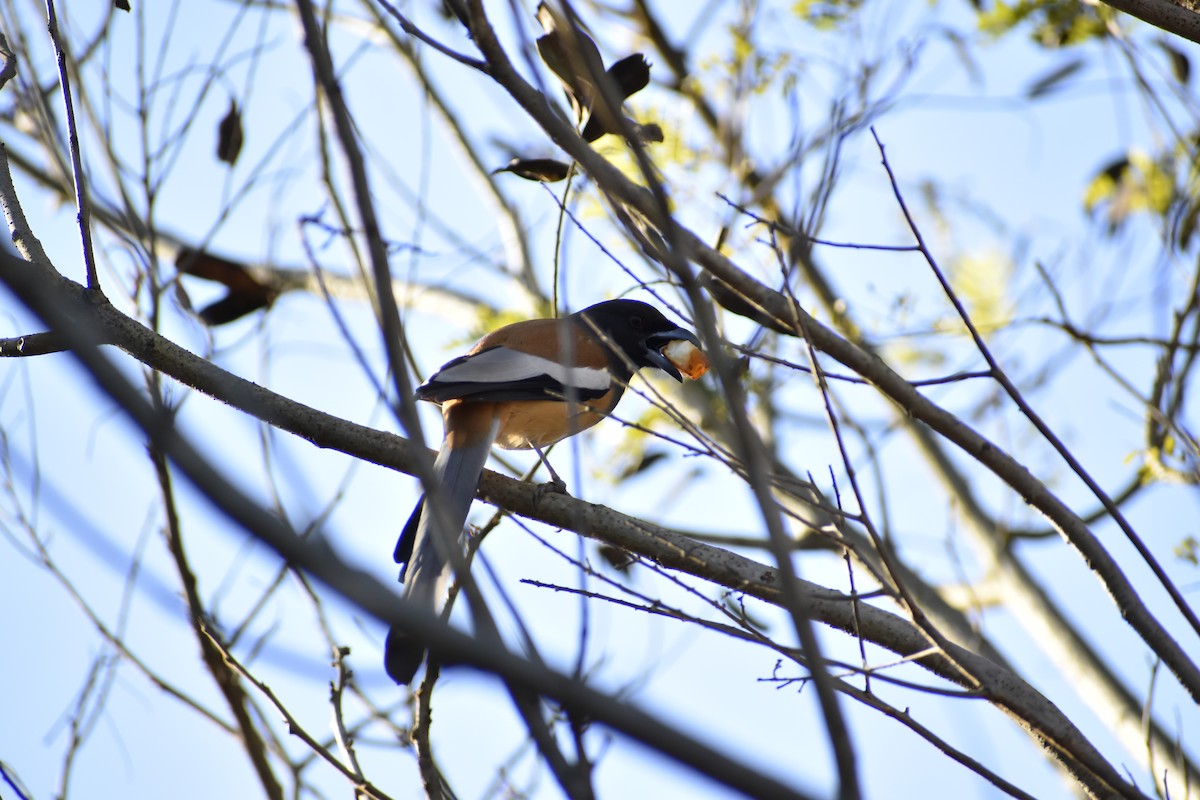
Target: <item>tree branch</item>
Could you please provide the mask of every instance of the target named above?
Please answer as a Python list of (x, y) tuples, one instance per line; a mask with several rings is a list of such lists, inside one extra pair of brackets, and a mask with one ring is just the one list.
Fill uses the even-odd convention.
[(1156, 27), (1194, 42), (1200, 43), (1200, 15), (1180, 2), (1172, 0), (1101, 0), (1107, 5)]
[[(483, 665), (512, 683), (561, 700), (569, 688), (546, 668), (509, 654), (497, 644), (482, 647), (478, 640), (449, 631), (430, 615), (411, 610), (391, 592), (345, 568), (320, 539), (312, 545), (299, 540), (272, 515), (265, 514), (220, 477), (124, 381), (93, 343), (99, 339), (111, 340), (143, 364), (315, 444), (411, 474), (416, 472), (417, 448), (404, 439), (341, 420), (285, 398), (228, 373), (159, 336), (68, 279), (31, 270), (24, 261), (0, 253), (0, 279), (71, 344), (72, 352), (97, 374), (107, 375), (102, 384), (210, 499), (286, 559), (309, 572), (380, 619), (406, 627), (446, 661)], [(478, 496), (517, 513), (636, 552), (659, 563), (779, 605), (782, 601), (779, 576), (772, 568), (598, 506), (561, 495), (539, 495), (535, 487), (485, 471)], [(952, 660), (967, 667), (991, 701), (1051, 748), (1083, 784), (1100, 793), (1111, 790), (1127, 796), (1139, 796), (1058, 709), (1015, 674), (953, 644)], [(870, 605), (857, 604), (841, 593), (798, 579), (795, 587), (810, 618), (864, 638), (905, 657), (929, 652), (924, 635), (907, 620)], [(644, 732), (655, 742), (665, 735), (664, 751), (697, 767), (706, 758), (656, 722)], [(591, 705), (600, 695), (583, 694), (579, 709), (629, 734), (632, 717), (596, 713)], [(936, 653), (915, 660), (943, 678), (962, 685), (959, 670)], [(740, 775), (735, 764), (713, 752), (721, 776)], [(531, 682), (535, 673), (548, 683)]]
[[(61, 276), (40, 274), (18, 258), (0, 252), (0, 279), (36, 314), (68, 339), (73, 353), (103, 389), (216, 507), (295, 567), (301, 569), (378, 620), (396, 626), (427, 642), (430, 650), (445, 663), (466, 664), (493, 673), (510, 686), (547, 697), (639, 741), (717, 781), (750, 795), (800, 799), (806, 795), (697, 741), (624, 702), (591, 689), (574, 678), (515, 655), (494, 640), (472, 637), (454, 630), (423, 610), (410, 607), (379, 581), (345, 564), (320, 535), (302, 539), (274, 515), (262, 509), (219, 474), (168, 421), (159, 416), (94, 343), (101, 329), (115, 323), (133, 336), (132, 348), (162, 364), (160, 348), (176, 357), (187, 352), (124, 316), (102, 299), (89, 303), (90, 292)], [(185, 354), (198, 385), (229, 381), (236, 396), (282, 420), (308, 419), (314, 427), (305, 438), (318, 444), (340, 441), (345, 433), (382, 442), (367, 448), (376, 455), (367, 459), (386, 465), (402, 452), (409, 471), (415, 471), (416, 448), (406, 441), (346, 423), (281, 398), (260, 387), (230, 376), (197, 357)]]

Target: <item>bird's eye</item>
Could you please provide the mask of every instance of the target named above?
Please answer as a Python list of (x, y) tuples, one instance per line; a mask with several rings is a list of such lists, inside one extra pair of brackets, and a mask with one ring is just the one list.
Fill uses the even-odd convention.
[(631, 327), (635, 329), (640, 330), (644, 327), (644, 319), (640, 316), (634, 315), (629, 318), (629, 323)]

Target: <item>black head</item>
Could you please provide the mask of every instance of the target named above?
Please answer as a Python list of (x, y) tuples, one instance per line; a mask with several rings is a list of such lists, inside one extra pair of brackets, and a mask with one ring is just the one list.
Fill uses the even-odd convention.
[(636, 300), (620, 299), (599, 303), (572, 315), (594, 335), (599, 335), (613, 352), (609, 362), (614, 372), (627, 380), (635, 370), (644, 367), (657, 367), (682, 383), (680, 371), (659, 351), (673, 340), (687, 341), (699, 347), (700, 343), (695, 334), (680, 327), (652, 306)]

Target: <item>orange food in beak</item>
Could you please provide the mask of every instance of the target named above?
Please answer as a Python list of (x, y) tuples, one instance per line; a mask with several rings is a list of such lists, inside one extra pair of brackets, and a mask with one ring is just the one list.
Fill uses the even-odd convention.
[(666, 358), (684, 375), (690, 379), (697, 380), (709, 370), (709, 361), (703, 352), (690, 342), (683, 340), (673, 340), (662, 349), (661, 353)]

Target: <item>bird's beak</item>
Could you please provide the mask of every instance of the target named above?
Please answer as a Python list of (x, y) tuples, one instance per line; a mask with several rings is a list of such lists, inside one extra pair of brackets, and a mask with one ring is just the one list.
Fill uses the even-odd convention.
[(694, 333), (682, 328), (676, 328), (669, 331), (652, 334), (644, 339), (645, 356), (649, 362), (682, 383), (683, 377), (679, 370), (661, 351), (670, 342), (680, 340), (689, 342), (700, 349), (701, 345), (700, 341)]

